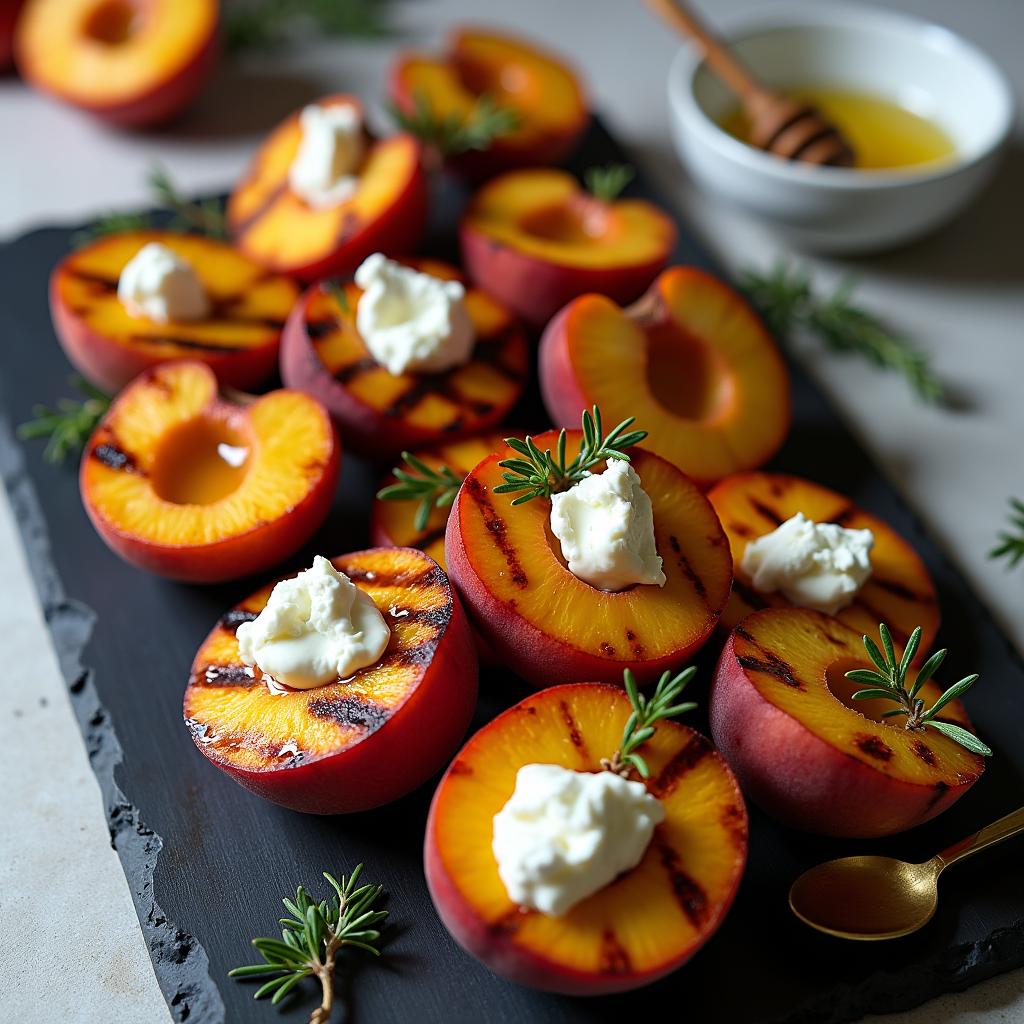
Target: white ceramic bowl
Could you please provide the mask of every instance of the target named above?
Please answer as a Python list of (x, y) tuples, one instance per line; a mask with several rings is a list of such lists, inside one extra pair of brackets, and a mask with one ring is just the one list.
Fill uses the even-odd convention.
[(1001, 70), (977, 48), (945, 28), (905, 15), (873, 7), (815, 2), (763, 8), (726, 26), (723, 34), (738, 55), (768, 84), (779, 89), (819, 85), (868, 93), (892, 99), (942, 127), (954, 141), (957, 154), (950, 160), (908, 169), (873, 171), (815, 167), (783, 160), (750, 147), (728, 134), (716, 122), (737, 105), (692, 49), (682, 49), (671, 66), (668, 89), (673, 139), (683, 163), (697, 184), (773, 224), (788, 240), (801, 247), (834, 252), (862, 252), (894, 246), (935, 228), (960, 211), (991, 177), (1014, 120), (1013, 94)]

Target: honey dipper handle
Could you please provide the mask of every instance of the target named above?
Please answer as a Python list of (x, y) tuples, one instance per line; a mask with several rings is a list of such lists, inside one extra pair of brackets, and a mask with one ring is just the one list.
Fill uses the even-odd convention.
[(940, 852), (935, 858), (941, 868), (948, 866), (963, 858), (980, 851), (998, 842), (1024, 831), (1024, 808), (1020, 808), (986, 826), (974, 834)]
[(767, 91), (725, 46), (699, 21), (682, 0), (647, 0), (648, 7), (680, 33), (698, 44), (706, 60), (719, 79), (747, 106), (755, 105), (764, 98)]

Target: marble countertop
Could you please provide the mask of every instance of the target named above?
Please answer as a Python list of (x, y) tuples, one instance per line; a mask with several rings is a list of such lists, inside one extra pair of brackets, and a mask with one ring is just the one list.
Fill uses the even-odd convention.
[[(222, 69), (195, 111), (167, 131), (132, 135), (110, 130), (25, 88), (15, 77), (0, 81), (0, 240), (39, 226), (147, 203), (144, 174), (158, 160), (187, 191), (222, 190), (240, 173), (260, 136), (285, 113), (318, 94), (336, 90), (379, 96), (393, 48), (401, 41), (432, 43), (447, 24), (462, 20), (508, 25), (570, 53), (590, 82), (595, 106), (726, 267), (767, 266), (783, 251), (766, 230), (694, 191), (678, 167), (669, 142), (664, 78), (677, 43), (636, 3), (608, 0), (519, 0), (514, 6), (486, 0), (422, 0), (394, 5), (398, 38), (360, 44), (321, 43), (298, 52), (232, 63)], [(808, 260), (823, 286), (852, 271), (860, 281), (859, 297), (929, 351), (956, 398), (954, 409), (926, 409), (913, 400), (900, 380), (878, 373), (861, 362), (809, 351), (802, 358), (1020, 649), (1024, 650), (1024, 570), (1014, 575), (986, 559), (1011, 494), (1024, 495), (1024, 403), (1019, 399), (1024, 370), (1024, 269), (1019, 240), (1024, 211), (1024, 135), (1019, 124), (1003, 168), (980, 200), (959, 221), (930, 238), (885, 256), (853, 261)], [(8, 682), (0, 691), (0, 738), (8, 755), (5, 825), (0, 835), (0, 1019), (39, 1020), (38, 984), (20, 985), (55, 948), (69, 948), (68, 914), (56, 919), (41, 903), (73, 907), (71, 949), (88, 951), (61, 959), (63, 982), (48, 994), (47, 1018), (111, 1024), (168, 1020), (116, 854), (111, 850), (101, 801), (45, 630), (5, 495), (0, 494), (0, 619), (7, 626), (0, 641)], [(1024, 4), (995, 0), (901, 0), (887, 5), (927, 16), (965, 34), (1000, 61), (1021, 96), (1024, 83), (1017, 42), (1024, 36)], [(1024, 1020), (1024, 972), (1018, 971), (884, 1020), (890, 1024)], [(753, 0), (704, 0), (696, 5), (720, 23)], [(54, 828), (80, 835), (72, 856), (55, 851), (45, 838)], [(46, 774), (29, 770), (48, 756)]]

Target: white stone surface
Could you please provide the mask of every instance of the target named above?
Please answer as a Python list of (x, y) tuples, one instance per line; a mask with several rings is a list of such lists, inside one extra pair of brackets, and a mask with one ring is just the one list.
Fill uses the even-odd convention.
[[(166, 132), (133, 135), (105, 128), (5, 78), (0, 88), (0, 239), (38, 225), (146, 203), (145, 171), (159, 159), (185, 190), (220, 190), (242, 170), (256, 141), (277, 118), (323, 93), (346, 89), (379, 98), (391, 51), (400, 41), (433, 42), (456, 19), (508, 25), (569, 52), (590, 80), (595, 105), (716, 255), (728, 266), (768, 265), (778, 250), (767, 232), (695, 193), (682, 178), (668, 139), (664, 80), (676, 43), (637, 3), (620, 0), (520, 0), (513, 5), (479, 0), (420, 0), (400, 6), (398, 39), (359, 45), (322, 44), (280, 59), (251, 61), (222, 70), (195, 112)], [(985, 559), (1010, 493), (1024, 494), (1024, 404), (1019, 397), (1024, 371), (1024, 267), (1019, 242), (1023, 208), (1024, 143), (1019, 128), (1006, 164), (983, 198), (960, 221), (928, 240), (886, 256), (856, 261), (813, 261), (823, 284), (853, 270), (862, 281), (860, 297), (931, 351), (959, 400), (957, 412), (920, 408), (898, 382), (858, 362), (811, 352), (806, 362), (1015, 641), (1024, 650), (1024, 574), (1009, 574)], [(110, 851), (99, 799), (9, 527), (5, 500), (0, 499), (0, 615), (23, 624), (0, 638), (8, 678), (0, 696), (0, 714), (10, 775), (0, 846), (0, 1020), (39, 1020), (39, 1008), (17, 984), (56, 948), (67, 948), (67, 927), (103, 940), (69, 947), (92, 950), (91, 958), (66, 958), (52, 999), (74, 998), (74, 1007), (53, 1006), (52, 1020), (159, 1021), (161, 1003), (116, 856)], [(1024, 4), (1002, 0), (901, 0), (890, 4), (943, 22), (986, 48), (1012, 77), (1019, 98), (1024, 82), (1018, 42), (1024, 35)], [(1024, 972), (1016, 972), (885, 1021), (889, 1024), (965, 1024), (1024, 1020)], [(45, 838), (53, 824), (84, 830), (77, 858), (89, 871), (58, 870)], [(76, 907), (74, 923), (34, 916), (43, 897)], [(719, 22), (755, 0), (703, 0), (697, 5)], [(54, 745), (53, 771), (32, 776), (42, 742)], [(52, 139), (60, 138), (60, 160), (52, 159)], [(46, 721), (46, 731), (21, 728)], [(52, 690), (44, 709), (36, 701)]]

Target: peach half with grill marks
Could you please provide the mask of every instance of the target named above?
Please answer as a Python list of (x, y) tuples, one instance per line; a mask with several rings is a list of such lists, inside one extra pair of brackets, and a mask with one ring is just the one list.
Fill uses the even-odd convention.
[(645, 788), (661, 802), (666, 814), (638, 865), (557, 917), (514, 904), (503, 885), (492, 846), (493, 818), (514, 792), (517, 770), (527, 764), (555, 764), (575, 771), (597, 772), (619, 744), (632, 707), (621, 687), (583, 683), (548, 687), (501, 714), (472, 737), (450, 765), (435, 794), (428, 819), (425, 846), (425, 872), (430, 893), (441, 918), (456, 941), (495, 972), (526, 985), (571, 995), (595, 995), (626, 991), (650, 983), (683, 965), (710, 939), (729, 911), (745, 868), (748, 842), (747, 812), (737, 783), (726, 762), (703, 735), (677, 722), (661, 722), (642, 750), (650, 771)]
[[(953, 804), (978, 780), (984, 769), (984, 758), (933, 729), (907, 730), (903, 718), (881, 718), (896, 705), (886, 699), (852, 700), (861, 685), (845, 678), (847, 670), (873, 668), (864, 650), (861, 634), (834, 618), (803, 608), (768, 608), (749, 615), (732, 632), (720, 658), (711, 692), (710, 713), (712, 735), (750, 799), (781, 821), (798, 829), (834, 836), (868, 838), (898, 833), (931, 819)], [(941, 708), (937, 718), (973, 732), (962, 703), (955, 699)], [(930, 708), (943, 689), (930, 679), (918, 694)]]
[[(509, 453), (488, 456), (468, 474), (454, 502), (447, 526), (445, 550), (448, 570), (476, 626), (499, 661), (535, 685), (592, 680), (617, 684), (628, 667), (642, 684), (679, 665), (709, 639), (729, 595), (732, 576), (728, 544), (715, 512), (699, 489), (677, 468), (646, 449), (630, 448), (630, 460), (652, 502), (655, 540), (667, 580), (663, 587), (643, 583), (618, 592), (604, 592), (577, 578), (568, 568), (550, 528), (550, 501), (541, 497), (513, 507), (514, 494), (493, 491), (505, 481), (499, 463)], [(533, 438), (540, 451), (557, 449), (557, 430)], [(583, 436), (581, 430), (567, 432), (567, 451), (578, 451)]]
[(258, 397), (222, 398), (212, 369), (199, 362), (167, 363), (144, 372), (119, 394), (86, 445), (80, 467), (80, 491), (88, 516), (107, 545), (127, 561), (160, 575), (189, 582), (217, 582), (268, 569), (296, 551), (319, 527), (329, 511), (339, 473), (341, 448), (328, 415), (313, 399), (296, 391), (278, 390)]
[[(394, 375), (374, 359), (356, 327), (356, 312), (362, 290), (352, 281), (336, 287), (323, 283), (311, 287), (293, 310), (285, 329), (281, 353), (281, 374), (286, 385), (304, 391), (318, 399), (330, 411), (347, 446), (377, 459), (391, 458), (403, 451), (455, 440), (485, 432), (503, 420), (524, 390), (529, 362), (526, 338), (512, 316), (488, 294), (476, 288), (467, 288), (464, 303), (475, 332), (475, 343), (469, 361), (440, 372), (406, 372)], [(457, 270), (448, 264), (427, 259), (404, 261), (419, 271), (446, 280), (462, 280)]]
[(272, 692), (259, 670), (241, 662), (236, 632), (239, 624), (254, 619), (267, 603), (273, 585), (262, 588), (222, 616), (196, 654), (184, 700), (184, 718), (199, 750), (210, 761), (252, 792), (294, 810), (323, 814), (349, 813), (380, 806), (418, 787), (444, 766), (468, 729), (477, 694), (477, 665), (472, 636), (462, 609), (443, 571), (424, 553), (406, 548), (376, 548), (337, 557), (331, 563), (371, 598), (393, 633), (381, 660), (344, 679), (311, 689), (293, 690), (275, 684)]
[[(54, 269), (50, 284), (51, 314), (59, 341), (72, 364), (95, 385), (114, 393), (143, 370), (170, 360), (191, 359), (210, 365), (221, 384), (247, 390), (258, 385), (276, 372), (282, 329), (300, 291), (289, 278), (269, 273), (225, 243), (211, 238), (165, 231), (134, 231), (103, 236), (70, 254)], [(209, 315), (198, 320), (161, 323), (129, 313), (117, 295), (121, 272), (145, 245), (157, 242), (191, 265), (210, 302)]]
[(787, 436), (790, 419), (789, 374), (772, 338), (743, 298), (723, 282), (696, 267), (671, 267), (659, 275), (642, 298), (624, 309), (605, 295), (587, 293), (561, 310), (545, 329), (539, 356), (541, 388), (547, 410), (557, 425), (576, 424), (583, 410), (597, 403), (611, 419), (621, 418), (623, 408), (638, 416), (650, 432), (646, 446), (675, 464), (704, 487), (732, 473), (755, 468), (773, 456)]
[[(258, 151), (247, 172), (230, 197), (227, 208), (228, 229), (240, 251), (269, 270), (310, 281), (326, 276), (351, 274), (367, 256), (376, 251), (400, 254), (413, 252), (425, 227), (427, 211), (427, 178), (421, 166), (421, 145), (411, 135), (401, 134), (377, 139), (364, 129), (364, 151), (356, 171), (357, 186), (350, 196), (324, 209), (311, 206), (289, 186), (289, 170), (299, 152), (303, 132), (298, 110), (276, 127)], [(362, 117), (362, 106), (355, 96), (340, 94), (321, 98), (316, 104), (323, 108), (350, 106)]]
[(746, 545), (767, 534), (798, 513), (817, 523), (834, 523), (848, 529), (869, 529), (875, 538), (871, 553), (872, 573), (849, 605), (839, 610), (834, 617), (861, 634), (874, 634), (881, 622), (887, 623), (897, 648), (901, 652), (915, 626), (922, 626), (921, 651), (926, 653), (934, 641), (940, 623), (940, 609), (934, 585), (922, 560), (909, 543), (882, 519), (862, 509), (840, 493), (808, 480), (783, 474), (747, 473), (724, 479), (707, 494), (729, 538), (734, 562), (733, 592), (722, 616), (722, 625), (729, 629), (755, 610), (768, 607), (790, 607), (790, 601), (780, 593), (758, 592), (741, 568)]
[(462, 261), (470, 278), (509, 308), (531, 327), (540, 329), (567, 303), (585, 293), (600, 293), (620, 303), (635, 301), (667, 263), (678, 235), (671, 217), (646, 200), (627, 198), (604, 200), (586, 191), (573, 175), (558, 169), (536, 168), (505, 173), (484, 184), (472, 197), (460, 227)]

